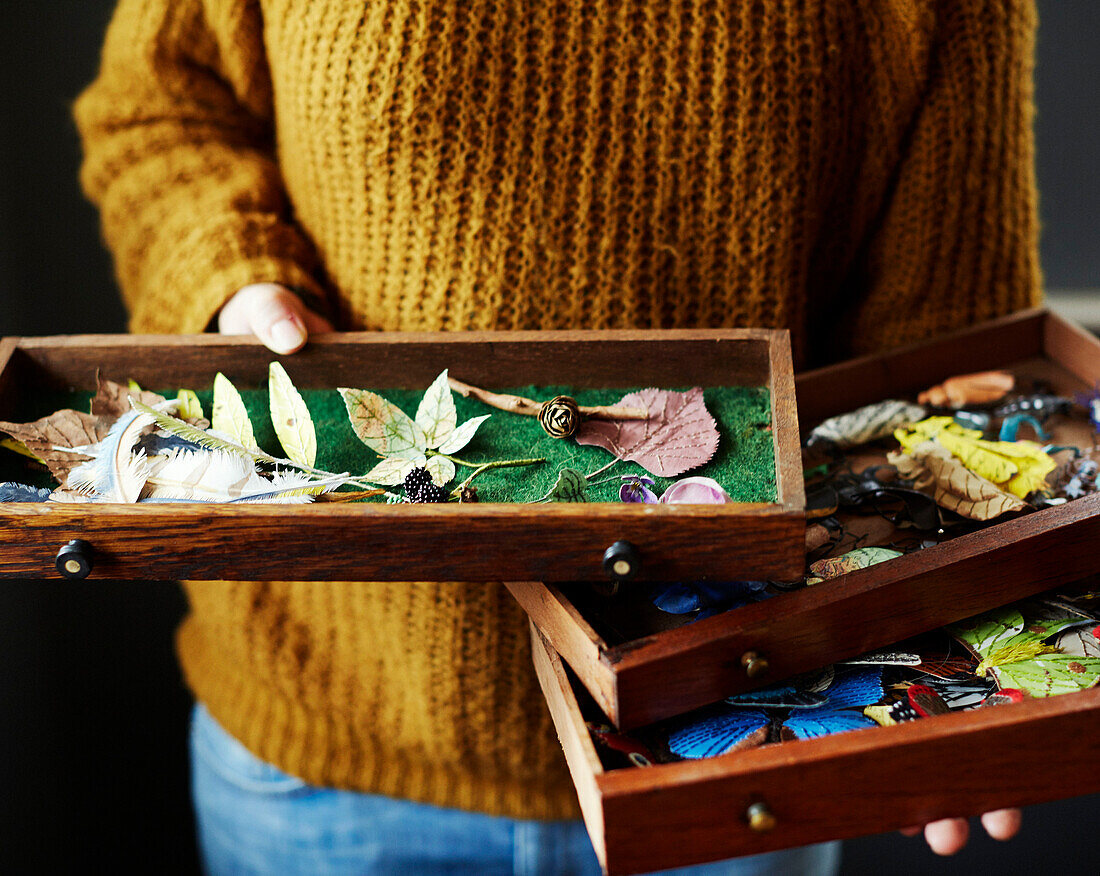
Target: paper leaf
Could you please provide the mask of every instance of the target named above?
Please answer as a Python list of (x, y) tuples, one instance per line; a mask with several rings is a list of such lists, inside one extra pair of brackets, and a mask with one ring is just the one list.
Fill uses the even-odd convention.
[(133, 449), (143, 429), (152, 423), (152, 418), (138, 411), (132, 411), (114, 424), (102, 442), (73, 449), (93, 458), (70, 470), (66, 482), (66, 487), (80, 491), (94, 492), (98, 501), (130, 503), (136, 502), (149, 474), (149, 463), (144, 454), (134, 454)]
[(257, 448), (252, 425), (246, 407), (240, 394), (228, 378), (219, 371), (214, 378), (211, 426), (214, 430), (230, 436), (234, 441), (246, 448)]
[(43, 460), (29, 449), (26, 444), (13, 438), (0, 439), (0, 447), (4, 448), (43, 464)]
[(424, 432), (426, 448), (437, 448), (454, 432), (457, 420), (457, 414), (448, 380), (448, 371), (444, 369), (424, 394), (417, 411), (415, 421)]
[(181, 419), (190, 420), (201, 420), (205, 418), (201, 403), (196, 393), (193, 391), (185, 389), (180, 389), (177, 395), (177, 401), (179, 402), (178, 413)]
[(130, 386), (125, 386), (104, 378), (96, 373), (97, 391), (92, 400), (90, 410), (92, 415), (105, 421), (107, 429), (117, 419), (132, 412), (130, 398), (134, 397), (151, 408), (165, 402), (165, 398), (159, 394), (145, 391), (132, 382)]
[(714, 420), (705, 407), (702, 388), (696, 387), (684, 393), (650, 388), (624, 396), (615, 406), (643, 408), (651, 413), (646, 421), (634, 421), (590, 419), (583, 421), (575, 436), (578, 444), (600, 446), (621, 459), (635, 461), (652, 474), (664, 477), (674, 477), (706, 463), (713, 455), (718, 446), (719, 434)]
[(394, 486), (403, 484), (406, 477), (413, 468), (425, 466), (425, 457), (421, 454), (405, 456), (397, 455), (384, 458), (375, 466), (363, 476), (363, 480), (383, 486)]
[(450, 460), (441, 456), (433, 456), (427, 460), (426, 467), (432, 478), (433, 483), (438, 486), (443, 487), (455, 477), (456, 472), (454, 463)]
[(69, 471), (84, 461), (84, 456), (72, 452), (71, 448), (97, 443), (105, 437), (111, 425), (89, 414), (65, 408), (31, 423), (18, 424), (0, 421), (0, 430), (25, 444), (30, 451), (40, 458), (59, 482), (64, 483)]
[(452, 454), (464, 448), (473, 437), (479, 426), (491, 416), (487, 414), (476, 417), (466, 421), (457, 427), (438, 447), (439, 453)]
[(272, 361), (269, 367), (269, 387), (271, 418), (277, 436), (289, 459), (302, 465), (311, 467), (315, 464), (317, 451), (316, 433), (310, 413), (304, 401), (281, 364)]
[(841, 449), (862, 445), (891, 435), (896, 428), (916, 422), (925, 416), (926, 411), (923, 407), (900, 400), (887, 400), (862, 407), (854, 411), (827, 419), (812, 430), (806, 442), (807, 446), (813, 446), (820, 443), (834, 446)]
[(1001, 688), (1013, 688), (1021, 690), (1029, 696), (1042, 697), (1074, 692), (1094, 686), (1100, 681), (1100, 659), (1061, 654), (1045, 654), (1028, 660), (992, 667), (990, 671)]
[(576, 470), (568, 468), (564, 468), (559, 471), (557, 481), (546, 497), (553, 502), (588, 502), (586, 491), (588, 484), (584, 474)]
[(902, 556), (901, 552), (887, 548), (877, 547), (867, 547), (854, 550), (837, 557), (822, 559), (812, 564), (809, 568), (811, 577), (807, 578), (806, 584), (814, 584), (883, 562), (887, 560)]
[(894, 453), (888, 455), (889, 462), (897, 467), (902, 477), (916, 479), (918, 488), (931, 488), (934, 499), (942, 507), (973, 520), (983, 521), (990, 520), (1012, 511), (1017, 511), (1027, 507), (1025, 502), (1003, 491), (994, 484), (969, 470), (943, 446), (930, 440), (915, 446), (909, 455)]
[(340, 388), (339, 391), (344, 400), (353, 430), (362, 442), (380, 455), (386, 456), (426, 450), (426, 440), (422, 428), (395, 405), (378, 395), (367, 390)]

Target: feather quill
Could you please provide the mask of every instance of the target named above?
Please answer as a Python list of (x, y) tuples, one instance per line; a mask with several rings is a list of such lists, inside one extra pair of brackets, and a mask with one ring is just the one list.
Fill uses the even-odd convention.
[(347, 482), (348, 476), (344, 474), (318, 481), (298, 472), (277, 472), (270, 480), (261, 476), (250, 460), (224, 451), (196, 450), (179, 450), (170, 455), (153, 461), (148, 483), (151, 488), (143, 501), (160, 502), (176, 501), (227, 502), (258, 502), (303, 503), (311, 501), (313, 494), (333, 489)]
[(135, 409), (152, 417), (154, 422), (164, 431), (212, 451), (221, 451), (254, 461), (276, 464), (281, 461), (257, 448), (246, 448), (224, 436), (212, 431), (200, 429), (170, 415), (159, 411), (134, 399), (130, 400)]
[(130, 503), (136, 502), (144, 486), (149, 473), (149, 462), (143, 451), (133, 452), (142, 430), (154, 421), (147, 413), (133, 411), (117, 419), (103, 440), (96, 444), (73, 448), (75, 452), (91, 457), (89, 461), (83, 463), (70, 471), (66, 480), (66, 486), (77, 491), (92, 492), (96, 501)]

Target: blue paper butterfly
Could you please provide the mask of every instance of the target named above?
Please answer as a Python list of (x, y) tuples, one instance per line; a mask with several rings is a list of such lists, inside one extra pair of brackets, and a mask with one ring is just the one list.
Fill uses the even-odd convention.
[(671, 614), (687, 614), (698, 612), (693, 620), (697, 620), (768, 598), (771, 594), (766, 591), (767, 581), (733, 581), (729, 582), (703, 582), (675, 583), (659, 586), (653, 591), (652, 600), (657, 608)]
[(792, 710), (781, 720), (777, 711), (726, 705), (721, 713), (713, 714), (673, 731), (669, 736), (669, 750), (682, 758), (695, 759), (715, 756), (735, 749), (765, 742), (777, 725), (781, 739), (805, 739), (874, 726), (875, 722), (858, 712), (847, 711), (876, 703), (883, 697), (882, 670), (877, 668), (839, 676), (825, 692), (828, 701), (820, 707)]

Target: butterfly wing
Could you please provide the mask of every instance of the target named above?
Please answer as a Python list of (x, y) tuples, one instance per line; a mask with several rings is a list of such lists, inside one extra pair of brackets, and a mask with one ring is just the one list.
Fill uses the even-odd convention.
[(826, 691), (828, 698), (828, 709), (831, 711), (852, 708), (861, 708), (878, 702), (884, 695), (882, 683), (882, 666), (838, 675), (833, 683)]
[(1029, 660), (990, 668), (1000, 688), (1016, 688), (1033, 697), (1043, 697), (1083, 690), (1096, 685), (1100, 679), (1100, 659), (1061, 654), (1048, 654)]
[(952, 625), (946, 628), (950, 634), (954, 636), (982, 660), (994, 650), (1007, 644), (1010, 640), (1024, 630), (1024, 620), (1019, 611), (1009, 608), (986, 613)]
[(793, 712), (784, 723), (781, 732), (784, 739), (806, 739), (875, 726), (875, 722), (861, 713), (853, 711), (834, 711), (829, 709), (810, 711)]
[(669, 751), (678, 756), (689, 759), (705, 758), (761, 744), (766, 740), (771, 721), (770, 716), (759, 710), (736, 709), (710, 716), (683, 726), (669, 734)]

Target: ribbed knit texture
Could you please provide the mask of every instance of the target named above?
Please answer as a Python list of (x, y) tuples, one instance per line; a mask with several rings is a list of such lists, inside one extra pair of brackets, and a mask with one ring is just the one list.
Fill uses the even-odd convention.
[[(898, 344), (1036, 303), (1038, 291), (1030, 84), (1035, 17), (1029, 0), (855, 0), (845, 4), (797, 0), (371, 0), (121, 0), (109, 32), (101, 74), (76, 105), (87, 154), (81, 179), (100, 209), (135, 331), (201, 332), (236, 288), (253, 281), (278, 281), (327, 296), (341, 328), (456, 330), (583, 327), (790, 326), (798, 365)], [(498, 586), (454, 584), (207, 584), (189, 585), (194, 610), (179, 634), (186, 678), (220, 721), (258, 754), (309, 780), (524, 817), (572, 813), (572, 793), (529, 665), (523, 618)]]

